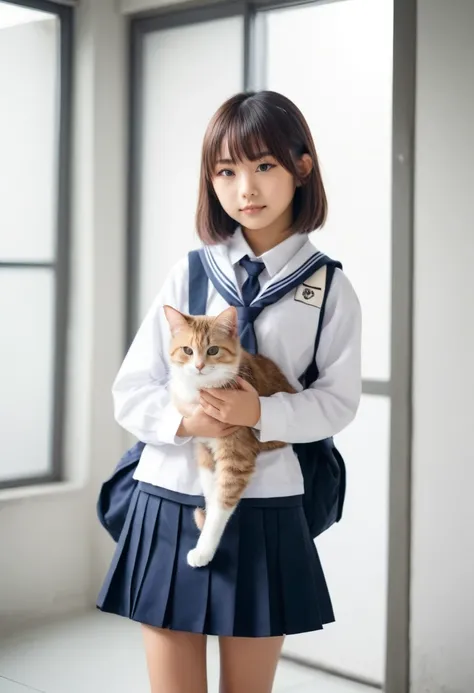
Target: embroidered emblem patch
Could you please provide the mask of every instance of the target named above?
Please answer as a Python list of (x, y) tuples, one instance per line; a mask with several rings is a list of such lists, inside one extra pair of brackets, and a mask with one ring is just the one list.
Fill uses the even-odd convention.
[(321, 308), (323, 302), (326, 277), (326, 267), (324, 266), (318, 270), (302, 284), (296, 288), (294, 300), (310, 305), (314, 307)]
[(306, 304), (315, 307), (321, 308), (322, 300), (322, 292), (321, 288), (313, 287), (309, 287), (304, 284), (296, 288), (295, 300)]

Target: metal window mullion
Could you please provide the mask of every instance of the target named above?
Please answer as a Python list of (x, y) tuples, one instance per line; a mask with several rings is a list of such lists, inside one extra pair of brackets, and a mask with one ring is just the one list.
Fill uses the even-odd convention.
[(284, 10), (309, 5), (317, 5), (319, 6), (337, 3), (346, 2), (349, 0), (253, 0), (256, 10), (265, 12), (266, 11)]
[(242, 69), (243, 91), (248, 91), (251, 89), (252, 81), (252, 66), (251, 62), (252, 58), (252, 38), (253, 26), (255, 19), (255, 14), (252, 6), (248, 3), (246, 3), (244, 8), (243, 17), (243, 64)]
[(70, 13), (72, 8), (78, 5), (78, 0), (6, 0), (11, 4), (31, 9), (43, 11), (49, 13), (58, 15), (61, 19), (68, 16)]
[(414, 169), (416, 80), (416, 24), (417, 0), (397, 0), (394, 4), (393, 109), (392, 202), (392, 334), (391, 357), (392, 388), (389, 495), (388, 589), (387, 602), (387, 637), (385, 670), (385, 693), (404, 693), (410, 689), (410, 594), (411, 506), (412, 368), (413, 307)]
[(56, 270), (57, 266), (56, 261), (52, 262), (16, 261), (0, 261), (0, 269), (47, 269)]
[(70, 248), (71, 145), (72, 131), (73, 21), (73, 11), (69, 9), (62, 9), (60, 25), (60, 85), (57, 171), (58, 191), (56, 231), (57, 235), (56, 275), (55, 288), (55, 330), (52, 441), (52, 480), (60, 480), (63, 474), (63, 446), (66, 398), (67, 328), (69, 300)]
[(229, 1), (207, 3), (197, 7), (195, 3), (182, 3), (177, 7), (171, 9), (169, 5), (161, 8), (156, 8), (152, 14), (143, 17), (137, 16), (131, 20), (132, 32), (136, 32), (139, 35), (187, 25), (195, 25), (201, 23), (243, 15), (245, 11), (246, 3), (241, 0)]
[(125, 268), (125, 301), (126, 311), (124, 345), (124, 354), (128, 350), (138, 326), (139, 282), (141, 239), (141, 176), (143, 125), (143, 81), (144, 63), (143, 59), (144, 39), (145, 34), (150, 30), (146, 21), (142, 20), (135, 20), (130, 23), (129, 39), (130, 43), (128, 85), (128, 112), (129, 116), (128, 147), (128, 173), (127, 228)]
[(267, 44), (267, 31), (266, 14), (260, 11), (253, 5), (247, 5), (246, 12), (244, 18), (244, 91), (250, 90), (255, 91), (266, 88)]
[(36, 475), (17, 478), (5, 479), (0, 479), (0, 490), (7, 489), (38, 485), (55, 482), (56, 480), (52, 472), (50, 472), (43, 475)]
[(362, 379), (362, 393), (368, 395), (387, 397), (391, 397), (391, 392), (392, 386), (390, 380), (382, 381), (384, 380), (378, 380)]

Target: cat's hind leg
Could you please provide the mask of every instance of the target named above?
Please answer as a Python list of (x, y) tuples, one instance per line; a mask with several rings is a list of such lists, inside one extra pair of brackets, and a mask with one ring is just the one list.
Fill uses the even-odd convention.
[[(197, 458), (199, 469), (199, 475), (205, 501), (206, 508), (215, 494), (216, 490), (216, 476), (214, 459), (211, 451), (206, 444), (198, 443), (196, 450)], [(206, 519), (206, 512), (205, 508), (197, 507), (194, 512), (194, 520), (199, 530), (202, 531), (204, 527)], [(188, 553), (188, 564), (194, 567), (198, 567), (199, 557), (196, 547)]]
[(223, 444), (220, 451), (216, 451), (217, 461), (211, 493), (206, 498), (206, 510), (204, 524), (196, 547), (188, 553), (187, 560), (192, 567), (202, 567), (208, 564), (214, 556), (227, 524), (236, 508), (253, 472), (255, 464), (255, 458), (247, 452), (240, 454), (234, 449), (230, 453)]

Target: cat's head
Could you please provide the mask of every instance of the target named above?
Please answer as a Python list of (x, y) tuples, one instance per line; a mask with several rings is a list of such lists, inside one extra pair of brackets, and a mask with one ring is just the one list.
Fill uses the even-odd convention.
[(234, 379), (238, 374), (242, 351), (238, 335), (237, 322), (237, 312), (234, 307), (230, 307), (215, 317), (186, 315), (169, 306), (164, 306), (165, 314), (169, 324), (171, 333), (170, 352), (173, 374), (191, 379), (201, 387), (221, 386)]

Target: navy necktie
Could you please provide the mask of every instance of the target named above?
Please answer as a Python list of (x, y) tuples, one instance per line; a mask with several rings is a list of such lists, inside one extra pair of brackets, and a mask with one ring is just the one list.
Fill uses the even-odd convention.
[(253, 323), (263, 310), (263, 307), (253, 307), (250, 305), (256, 298), (260, 292), (259, 276), (265, 268), (264, 263), (250, 260), (247, 255), (238, 262), (246, 270), (248, 277), (245, 281), (242, 287), (242, 297), (244, 306), (237, 306), (238, 318), (238, 329), (241, 343), (244, 349), (254, 354), (258, 352), (257, 341)]
[[(207, 306), (207, 285), (201, 281), (201, 274), (203, 270), (219, 294), (224, 298), (228, 305), (236, 307), (238, 318), (238, 330), (242, 345), (248, 352), (254, 354), (258, 352), (256, 336), (254, 329), (254, 322), (266, 306), (272, 305), (301, 284), (323, 265), (330, 265), (336, 267), (341, 267), (339, 263), (335, 263), (326, 256), (317, 251), (291, 273), (272, 282), (267, 287), (256, 300), (260, 290), (258, 276), (264, 268), (264, 264), (256, 261), (250, 261), (247, 255), (239, 262), (247, 271), (248, 276), (242, 288), (242, 299), (238, 294), (234, 284), (228, 277), (213, 257), (211, 250), (205, 247), (198, 251), (199, 262), (191, 262), (190, 269), (190, 300), (194, 296), (195, 304), (199, 293), (201, 310), (191, 314), (204, 314)], [(198, 291), (200, 286), (204, 287), (203, 291)]]

